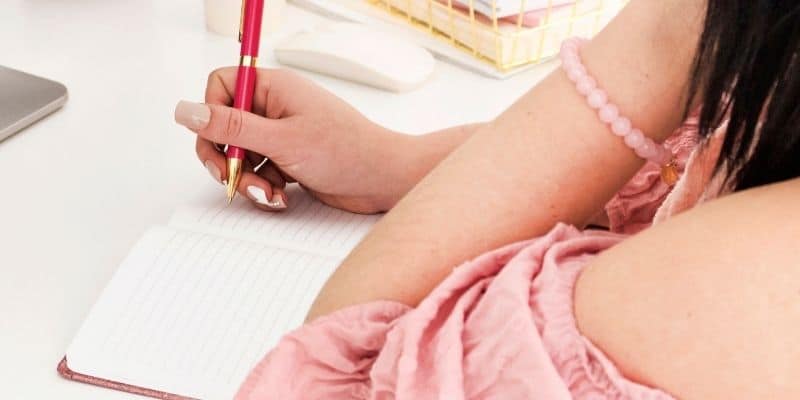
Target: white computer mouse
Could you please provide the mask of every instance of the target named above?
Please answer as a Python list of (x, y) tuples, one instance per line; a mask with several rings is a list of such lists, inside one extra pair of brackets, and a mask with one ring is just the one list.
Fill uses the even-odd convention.
[(394, 92), (408, 91), (421, 85), (434, 72), (435, 60), (427, 50), (404, 39), (378, 31), (365, 25), (353, 23), (330, 23), (318, 26), (314, 29), (297, 33), (280, 42), (275, 48), (276, 58), (283, 64), (369, 85)]

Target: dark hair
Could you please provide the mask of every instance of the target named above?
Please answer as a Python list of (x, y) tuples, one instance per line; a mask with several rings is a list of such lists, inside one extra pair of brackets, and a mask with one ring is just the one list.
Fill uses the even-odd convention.
[(706, 0), (707, 4), (704, 30), (699, 42), (690, 89), (690, 105), (695, 99), (702, 108), (699, 123), (700, 134), (707, 137), (728, 117), (729, 122), (717, 169), (726, 173), (726, 183), (736, 191), (800, 176), (800, 61), (798, 57), (800, 42), (800, 2), (793, 0)]

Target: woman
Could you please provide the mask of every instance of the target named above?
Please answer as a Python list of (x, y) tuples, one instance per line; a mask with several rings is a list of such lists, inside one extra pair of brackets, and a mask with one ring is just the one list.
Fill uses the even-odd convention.
[[(775, 0), (633, 0), (601, 34), (579, 50), (582, 63), (621, 111), (652, 140), (663, 142), (679, 127), (688, 110), (700, 107), (696, 150), (661, 219), (718, 195), (724, 198), (700, 205), (623, 241), (611, 234), (579, 231), (557, 223), (583, 227), (590, 223), (645, 163), (596, 114), (562, 68), (555, 71), (494, 121), (413, 137), (391, 132), (370, 122), (335, 97), (287, 72), (269, 71), (260, 76), (253, 115), (227, 109), (236, 73), (231, 68), (214, 71), (209, 80), (205, 105), (180, 102), (175, 118), (198, 134), (197, 153), (218, 181), (224, 179), (224, 159), (213, 143), (228, 143), (251, 149), (253, 166), (265, 155), (270, 163), (241, 179), (242, 195), (261, 187), (269, 200), (257, 205), (266, 209), (285, 209), (288, 200), (281, 187), (295, 179), (326, 204), (361, 213), (390, 211), (343, 263), (320, 294), (307, 319), (314, 322), (288, 338), (259, 366), (240, 393), (241, 398), (528, 398), (590, 397), (711, 399), (800, 397), (800, 259), (792, 247), (800, 243), (800, 104), (800, 69), (797, 58), (800, 41), (800, 4)], [(530, 271), (521, 312), (511, 299), (519, 280), (504, 281), (514, 269)], [(540, 238), (498, 250), (454, 270), (454, 266), (497, 248), (533, 237)], [(347, 326), (373, 329), (377, 334), (365, 342)], [(659, 202), (668, 188), (659, 182), (648, 196)], [(612, 227), (633, 217), (610, 214)]]

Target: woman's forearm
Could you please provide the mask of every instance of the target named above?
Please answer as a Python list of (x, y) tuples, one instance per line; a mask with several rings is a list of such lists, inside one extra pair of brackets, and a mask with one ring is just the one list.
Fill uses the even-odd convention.
[[(641, 167), (642, 161), (602, 124), (561, 71), (556, 71), (493, 122), (480, 127), (466, 142), (444, 160), (386, 215), (343, 263), (326, 285), (309, 314), (310, 319), (349, 305), (376, 300), (390, 300), (415, 305), (458, 264), (481, 253), (508, 243), (542, 234), (559, 221), (582, 225)], [(677, 9), (652, 10), (665, 7), (663, 3), (643, 0), (632, 2), (616, 21), (582, 52), (587, 66), (609, 90), (610, 97), (653, 139), (664, 139), (680, 121), (686, 87), (674, 83), (687, 81), (699, 27), (687, 30), (686, 23), (664, 35), (666, 21), (686, 21), (674, 15), (664, 15)], [(637, 54), (623, 59), (619, 54)]]
[(391, 172), (382, 191), (379, 204), (374, 208), (387, 211), (393, 208), (401, 198), (405, 196), (426, 175), (451, 153), (455, 149), (465, 142), (477, 129), (486, 124), (482, 123), (474, 123), (444, 129), (421, 135), (411, 135), (389, 131), (375, 124), (375, 129), (381, 132), (376, 135), (385, 138), (380, 149), (381, 154), (389, 154), (389, 156), (376, 160), (380, 168), (389, 168)]

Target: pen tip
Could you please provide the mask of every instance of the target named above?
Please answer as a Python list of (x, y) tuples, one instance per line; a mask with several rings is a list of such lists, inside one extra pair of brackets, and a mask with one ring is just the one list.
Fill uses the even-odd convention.
[(227, 186), (226, 191), (227, 204), (230, 205), (232, 202), (236, 194), (236, 186), (233, 185), (229, 182)]
[(239, 181), (241, 177), (242, 160), (235, 158), (229, 158), (227, 168), (228, 166), (228, 179), (226, 187), (227, 191), (226, 191), (228, 203), (230, 205), (235, 196)]

